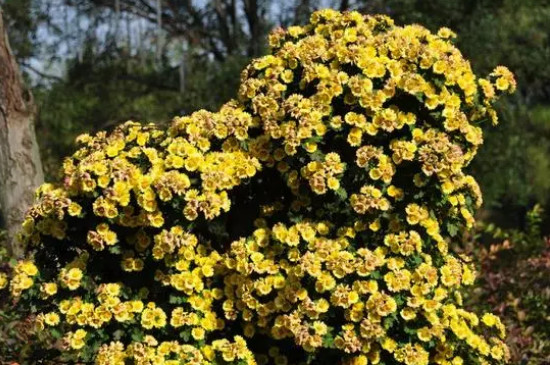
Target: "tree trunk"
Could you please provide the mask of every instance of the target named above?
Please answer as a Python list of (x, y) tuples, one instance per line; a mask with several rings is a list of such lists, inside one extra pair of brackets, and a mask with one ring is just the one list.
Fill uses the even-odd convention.
[(34, 127), (34, 109), (31, 92), (24, 89), (22, 77), (9, 45), (7, 34), (0, 9), (0, 218), (8, 234), (8, 248), (14, 256), (20, 257), (25, 249), (17, 243), (15, 237), (23, 220), (26, 211), (33, 201), (34, 191), (43, 181), (43, 174)]
[(157, 26), (156, 59), (156, 66), (160, 68), (162, 55), (163, 39), (162, 26), (162, 0), (157, 0), (156, 3), (156, 13), (157, 11), (156, 18)]

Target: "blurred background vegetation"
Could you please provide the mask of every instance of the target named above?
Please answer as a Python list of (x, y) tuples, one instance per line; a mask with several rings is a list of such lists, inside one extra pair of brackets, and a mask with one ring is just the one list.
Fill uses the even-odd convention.
[[(383, 13), (391, 15), (399, 23), (421, 23), (434, 31), (446, 25), (458, 33), (458, 45), (470, 60), (476, 72), (484, 76), (496, 65), (505, 64), (518, 76), (519, 92), (499, 105), (501, 124), (497, 129), (486, 125), (486, 142), (471, 169), (482, 186), (485, 199), (482, 215), (506, 227), (517, 228), (525, 225), (525, 214), (536, 202), (545, 208), (550, 202), (550, 115), (550, 4), (547, 0), (326, 0), (320, 1), (296, 0), (1, 0), (12, 46), (35, 97), (38, 110), (37, 130), (46, 174), (50, 179), (56, 175), (63, 156), (71, 153), (74, 137), (83, 132), (107, 129), (127, 119), (165, 123), (173, 117), (202, 108), (213, 110), (235, 95), (241, 70), (251, 59), (266, 52), (266, 36), (273, 27), (306, 22), (312, 10), (322, 7), (359, 10), (366, 13)], [(545, 216), (542, 227), (550, 227), (550, 218)]]
[[(253, 58), (266, 52), (266, 35), (274, 27), (305, 23), (312, 11), (324, 7), (391, 15), (399, 24), (420, 23), (434, 31), (445, 25), (458, 33), (457, 43), (478, 75), (487, 75), (497, 64), (507, 65), (516, 75), (520, 91), (499, 103), (500, 126), (485, 126), (485, 144), (470, 169), (481, 185), (486, 200), (478, 218), (483, 222), (477, 230), (465, 239), (475, 242), (471, 250), (481, 269), (480, 294), (472, 296), (472, 306), (496, 307), (509, 320), (516, 361), (523, 363), (550, 364), (549, 336), (550, 320), (550, 248), (546, 237), (550, 231), (550, 186), (550, 0), (540, 0), (256, 0), (0, 0), (12, 47), (37, 104), (37, 133), (47, 180), (55, 179), (63, 157), (72, 152), (74, 139), (78, 134), (106, 129), (126, 120), (166, 123), (174, 116), (188, 113), (201, 108), (214, 110), (236, 94), (241, 69)], [(534, 275), (516, 276), (517, 270)]]

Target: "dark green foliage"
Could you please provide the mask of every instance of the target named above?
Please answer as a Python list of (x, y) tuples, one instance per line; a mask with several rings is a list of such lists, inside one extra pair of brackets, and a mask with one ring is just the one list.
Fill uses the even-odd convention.
[[(228, 95), (235, 94), (239, 79), (228, 75), (238, 75), (244, 60), (230, 58), (222, 64), (211, 62), (202, 63), (200, 68), (192, 64), (187, 66), (192, 72), (187, 72), (186, 89), (181, 93), (179, 88), (177, 68), (166, 67), (156, 70), (151, 56), (143, 62), (137, 58), (123, 59), (110, 54), (84, 56), (83, 62), (73, 60), (68, 67), (66, 80), (54, 83), (50, 86), (35, 89), (35, 94), (40, 110), (37, 127), (42, 154), (47, 175), (51, 176), (57, 173), (60, 156), (69, 155), (73, 149), (74, 139), (79, 134), (109, 129), (127, 120), (132, 120), (162, 124), (168, 123), (173, 116), (186, 114), (198, 108), (213, 110), (229, 99)], [(221, 86), (214, 89), (214, 83)]]

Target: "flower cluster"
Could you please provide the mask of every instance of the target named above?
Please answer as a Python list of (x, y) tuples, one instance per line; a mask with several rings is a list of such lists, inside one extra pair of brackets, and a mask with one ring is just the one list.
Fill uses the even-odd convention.
[(246, 346), (246, 343), (242, 337), (236, 336), (233, 342), (223, 339), (213, 341), (212, 344), (205, 345), (200, 349), (188, 344), (180, 344), (176, 341), (167, 341), (159, 343), (154, 337), (146, 336), (143, 342), (135, 342), (125, 348), (121, 342), (112, 342), (109, 344), (102, 345), (99, 349), (95, 364), (100, 365), (124, 365), (129, 363), (144, 364), (159, 364), (170, 365), (191, 364), (209, 365), (212, 364), (230, 364), (255, 365), (254, 356)]
[[(486, 357), (494, 361), (502, 361), (507, 350), (503, 342), (504, 330), (497, 317), (486, 313), (481, 320), (475, 315), (460, 308), (460, 293), (456, 289), (462, 285), (471, 285), (473, 281), (472, 267), (449, 255), (443, 255), (441, 264), (434, 263), (432, 256), (421, 252), (424, 241), (416, 231), (387, 234), (384, 241), (388, 247), (367, 248), (368, 242), (358, 248), (354, 242), (361, 241), (362, 233), (354, 229), (338, 229), (332, 238), (327, 223), (301, 223), (288, 227), (278, 223), (270, 229), (260, 228), (248, 239), (242, 239), (233, 243), (225, 265), (233, 272), (225, 277), (226, 299), (223, 306), (228, 319), (241, 318), (245, 336), (253, 338), (257, 332), (280, 340), (289, 337), (306, 351), (314, 352), (321, 348), (336, 348), (347, 354), (367, 357), (376, 364), (387, 353), (393, 354), (395, 360), (408, 364), (428, 364), (430, 340), (440, 344), (432, 349), (434, 358), (442, 364), (447, 357), (457, 362), (466, 360), (459, 356), (449, 357), (456, 349), (445, 342), (454, 336), (466, 341), (477, 357)], [(392, 336), (399, 322), (405, 323), (410, 336), (407, 344), (401, 344)], [(493, 328), (492, 336), (486, 339), (479, 333), (489, 333)]]
[(271, 54), (253, 61), (243, 72), (238, 98), (215, 112), (200, 111), (174, 120), (166, 130), (129, 121), (112, 132), (78, 137), (79, 149), (64, 162), (62, 184), (42, 186), (21, 230), (21, 238), (28, 247), (28, 257), (16, 264), (10, 277), (0, 275), (0, 288), (8, 285), (18, 303), (16, 309), (28, 314), (38, 311), (36, 318), (37, 335), (48, 354), (99, 364), (371, 364), (505, 364), (509, 354), (503, 341), (504, 329), (498, 318), (488, 313), (480, 317), (462, 308), (461, 289), (475, 280), (475, 272), (467, 259), (448, 250), (453, 237), (474, 224), (473, 212), (482, 202), (478, 184), (464, 171), (483, 141), (479, 122), (497, 119), (492, 104), (500, 94), (515, 90), (514, 76), (501, 65), (486, 78), (477, 78), (452, 41), (453, 33), (444, 27), (435, 35), (419, 25), (399, 27), (388, 17), (324, 10), (313, 13), (309, 25), (274, 31), (270, 37)]

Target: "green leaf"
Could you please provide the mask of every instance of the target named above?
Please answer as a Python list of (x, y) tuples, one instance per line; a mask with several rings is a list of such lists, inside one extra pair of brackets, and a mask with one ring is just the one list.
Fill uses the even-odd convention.
[(169, 298), (169, 303), (172, 304), (182, 304), (184, 301), (182, 297), (174, 295), (170, 295)]
[(116, 340), (120, 340), (124, 334), (124, 331), (120, 330), (115, 330), (117, 331), (113, 332), (113, 338)]
[(50, 331), (51, 335), (55, 338), (58, 339), (62, 338), (63, 335), (59, 329), (54, 327), (55, 328), (51, 328)]
[(458, 233), (459, 231), (459, 227), (456, 225), (452, 223), (447, 223), (446, 227), (448, 232), (451, 237), (455, 237)]
[(403, 295), (399, 294), (400, 295), (395, 296), (395, 300), (397, 305), (400, 306), (404, 304), (405, 302), (405, 297)]
[(320, 161), (320, 162), (324, 161), (325, 154), (319, 150), (317, 150), (309, 155), (312, 161)]
[(390, 329), (393, 325), (395, 321), (395, 318), (391, 317), (388, 317), (383, 320), (383, 325), (386, 330)]
[(142, 341), (144, 336), (142, 331), (137, 329), (136, 329), (132, 332), (131, 337), (131, 339), (136, 342), (140, 342)]
[(343, 201), (347, 199), (348, 198), (348, 194), (347, 194), (346, 190), (341, 187), (335, 191), (335, 193), (338, 198)]
[(180, 332), (179, 336), (186, 342), (188, 342), (190, 338), (191, 333), (192, 332), (188, 329), (181, 332)]
[(115, 254), (120, 254), (121, 252), (121, 247), (118, 245), (113, 245), (115, 246), (110, 246), (108, 250), (109, 250), (110, 253)]

